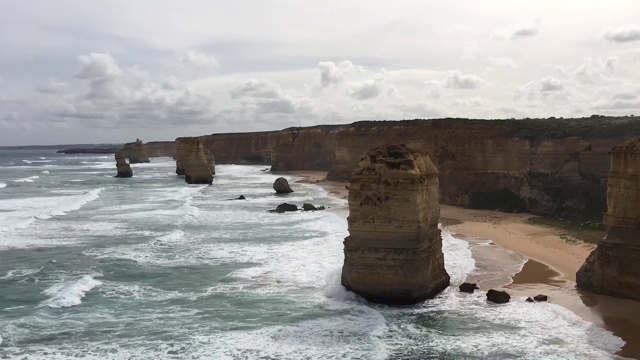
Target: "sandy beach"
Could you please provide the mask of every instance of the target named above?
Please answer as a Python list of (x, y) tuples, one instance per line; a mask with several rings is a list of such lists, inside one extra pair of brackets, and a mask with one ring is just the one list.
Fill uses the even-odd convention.
[[(595, 244), (586, 242), (574, 237), (566, 228), (550, 225), (539, 217), (529, 214), (510, 214), (493, 211), (467, 209), (445, 205), (441, 205), (441, 220), (443, 228), (472, 243), (472, 249), (485, 252), (483, 256), (494, 261), (502, 261), (505, 256), (524, 256), (526, 261), (520, 270), (512, 277), (486, 279), (469, 277), (468, 281), (477, 281), (482, 291), (494, 287), (501, 287), (512, 295), (512, 301), (523, 301), (526, 297), (544, 294), (549, 296), (550, 302), (565, 307), (584, 319), (607, 329), (627, 342), (618, 355), (627, 358), (640, 359), (640, 302), (615, 298), (578, 291), (575, 287), (575, 274), (591, 251), (595, 248)], [(346, 199), (348, 195), (348, 183), (326, 181), (326, 172), (312, 171), (301, 171), (290, 174), (302, 177), (298, 182), (319, 184), (335, 196)], [(482, 248), (473, 246), (482, 243)], [(479, 253), (474, 252), (474, 258)]]

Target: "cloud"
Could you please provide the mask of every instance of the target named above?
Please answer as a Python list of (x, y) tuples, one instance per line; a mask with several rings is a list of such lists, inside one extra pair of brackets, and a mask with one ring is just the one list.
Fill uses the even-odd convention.
[(265, 79), (250, 79), (234, 88), (230, 93), (232, 99), (236, 99), (247, 96), (259, 98), (278, 98), (282, 96), (282, 91), (279, 85)]
[(518, 67), (517, 63), (512, 59), (511, 58), (503, 57), (488, 57), (486, 60), (489, 64), (488, 70), (492, 70), (496, 68), (510, 68), (514, 69)]
[(529, 82), (515, 89), (515, 99), (523, 99), (534, 100), (538, 99), (561, 98), (568, 96), (568, 94), (562, 81), (552, 76), (548, 76), (539, 80)]
[(362, 66), (358, 66), (354, 65), (351, 61), (346, 60), (337, 64), (331, 61), (325, 62), (319, 62), (318, 64), (320, 71), (320, 83), (322, 87), (328, 86), (333, 84), (337, 84), (343, 81), (346, 73), (351, 72), (362, 72), (363, 70)]
[(374, 98), (378, 96), (380, 92), (379, 84), (372, 80), (368, 80), (363, 82), (357, 83), (350, 83), (347, 89), (347, 94), (353, 98), (359, 100), (365, 100)]
[(447, 88), (468, 90), (477, 88), (481, 86), (485, 81), (481, 78), (473, 74), (464, 74), (459, 71), (449, 71), (447, 76), (442, 85)]
[(76, 78), (83, 79), (93, 79), (107, 77), (113, 77), (120, 74), (121, 70), (111, 55), (104, 53), (90, 53), (92, 54), (79, 56), (79, 62), (80, 68), (76, 74)]
[(69, 86), (67, 83), (58, 81), (53, 79), (51, 79), (48, 84), (41, 86), (37, 87), (36, 90), (38, 92), (48, 94), (60, 94), (66, 92)]
[(557, 79), (556, 78), (550, 76), (545, 78), (538, 81), (539, 87), (541, 92), (545, 92), (556, 91), (562, 90), (564, 88), (562, 83)]
[(215, 57), (193, 51), (189, 51), (181, 57), (180, 65), (181, 69), (193, 75), (203, 75), (215, 73), (219, 68), (218, 62)]
[(538, 34), (541, 20), (540, 18), (536, 18), (533, 22), (526, 24), (518, 25), (511, 28), (505, 29), (500, 29), (495, 31), (492, 38), (499, 40), (516, 40), (537, 35)]
[(604, 32), (603, 37), (608, 40), (613, 42), (622, 43), (636, 41), (640, 41), (640, 25), (624, 25)]
[(482, 97), (481, 97), (475, 96), (477, 97), (473, 97), (462, 99), (458, 99), (454, 101), (455, 106), (456, 105), (469, 106), (479, 107), (477, 106), (482, 106), (488, 103), (489, 99)]

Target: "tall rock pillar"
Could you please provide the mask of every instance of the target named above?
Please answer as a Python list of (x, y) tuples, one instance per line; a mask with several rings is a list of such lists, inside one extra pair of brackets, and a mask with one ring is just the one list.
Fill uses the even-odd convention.
[(119, 178), (123, 178), (132, 177), (133, 175), (132, 170), (130, 166), (126, 161), (124, 152), (120, 150), (115, 152), (115, 158), (116, 162), (117, 174), (115, 177)]
[(607, 228), (607, 233), (587, 259), (576, 275), (577, 286), (582, 289), (598, 293), (620, 297), (640, 300), (640, 138), (636, 138), (615, 147), (610, 151), (611, 163), (611, 168), (608, 180), (607, 199), (607, 212), (604, 217), (604, 223)]
[(213, 180), (211, 169), (209, 166), (201, 141), (197, 138), (191, 138), (186, 140), (184, 144), (187, 156), (186, 162), (184, 167), (185, 181), (190, 184), (211, 184)]
[(342, 285), (372, 302), (391, 304), (407, 304), (416, 303), (435, 296), (449, 285), (449, 276), (444, 267), (441, 233), (438, 226), (440, 212), (439, 203), (438, 171), (430, 158), (404, 146), (385, 145), (370, 151), (361, 161), (353, 173), (348, 198), (349, 208), (348, 226), (350, 235), (344, 241), (345, 260), (342, 271)]

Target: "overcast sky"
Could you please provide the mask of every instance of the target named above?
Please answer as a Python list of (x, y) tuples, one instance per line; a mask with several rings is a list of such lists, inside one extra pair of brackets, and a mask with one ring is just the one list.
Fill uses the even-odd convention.
[(279, 129), (292, 126), (350, 122), (366, 119), (402, 119), (448, 117), (493, 118), (640, 114), (640, 2), (636, 0), (434, 1), (421, 0), (315, 1), (288, 0), (174, 1), (3, 0), (0, 6), (0, 145), (114, 142), (142, 140), (172, 140), (178, 136)]

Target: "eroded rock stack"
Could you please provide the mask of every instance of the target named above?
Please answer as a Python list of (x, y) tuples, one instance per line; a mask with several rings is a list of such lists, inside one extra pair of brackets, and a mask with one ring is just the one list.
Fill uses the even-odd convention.
[(132, 170), (130, 166), (126, 161), (124, 152), (122, 151), (116, 151), (115, 154), (116, 165), (117, 169), (117, 173), (116, 177), (119, 178), (125, 178), (132, 177), (133, 175)]
[(185, 169), (188, 158), (189, 143), (195, 138), (187, 137), (184, 137), (175, 139), (176, 155), (176, 175), (185, 175)]
[(582, 289), (598, 293), (620, 297), (640, 300), (640, 138), (636, 138), (615, 147), (610, 151), (611, 163), (611, 168), (608, 180), (607, 199), (607, 212), (604, 217), (604, 222), (607, 227), (607, 233), (587, 259), (576, 275), (577, 286)]
[(430, 158), (404, 146), (385, 145), (370, 151), (363, 159), (353, 173), (348, 199), (350, 211), (348, 221), (350, 235), (344, 241), (345, 260), (342, 271), (342, 285), (370, 301), (391, 304), (407, 304), (419, 302), (435, 296), (449, 285), (449, 276), (445, 270), (441, 235), (438, 225), (440, 211), (439, 204), (438, 172)]
[(185, 181), (190, 184), (211, 184), (213, 180), (212, 174), (207, 162), (202, 144), (198, 138), (193, 138), (186, 140), (184, 145), (186, 149), (187, 159), (184, 167)]
[(205, 148), (203, 148), (203, 150), (205, 157), (206, 162), (211, 174), (215, 174), (215, 159), (213, 155), (210, 151)]
[(129, 156), (129, 161), (131, 164), (140, 163), (149, 163), (150, 161), (148, 154), (146, 150), (145, 146), (140, 139), (136, 139), (136, 141), (133, 145), (132, 150)]
[(281, 177), (279, 177), (274, 181), (273, 188), (276, 192), (278, 194), (283, 194), (292, 193), (293, 191), (290, 186), (288, 182), (285, 178)]

